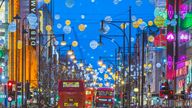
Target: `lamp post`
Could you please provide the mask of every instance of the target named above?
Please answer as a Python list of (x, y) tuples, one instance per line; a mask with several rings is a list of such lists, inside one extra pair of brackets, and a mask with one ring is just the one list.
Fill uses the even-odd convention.
[[(122, 59), (123, 65), (123, 71), (122, 69), (123, 75), (122, 74), (123, 79), (122, 77), (123, 81), (124, 81), (126, 77), (125, 78), (125, 74), (126, 62), (125, 63), (126, 59), (125, 61), (126, 57), (125, 51), (126, 49), (125, 50), (126, 46), (126, 39), (128, 43), (129, 42), (129, 46), (131, 44), (131, 40), (129, 40), (128, 42), (128, 40), (125, 30), (126, 27), (125, 26), (126, 23), (131, 23), (131, 21), (102, 21), (101, 26), (102, 27), (101, 30), (104, 30), (104, 23), (106, 23), (114, 26), (120, 30), (123, 34), (122, 36), (123, 42), (123, 46), (122, 44), (123, 48), (123, 54), (122, 58), (124, 59)], [(122, 90), (123, 98), (122, 102), (123, 101), (122, 107), (124, 107), (125, 99), (124, 95), (125, 93), (125, 88), (124, 86), (126, 85), (122, 85)], [(116, 25), (115, 23), (123, 23), (123, 29)], [(131, 33), (129, 33), (129, 38), (131, 39)], [(128, 99), (129, 104), (128, 106), (130, 105), (130, 101), (132, 100)], [(128, 32), (131, 32), (131, 26), (129, 26), (130, 30), (129, 28), (130, 31)], [(130, 94), (130, 90), (128, 90), (128, 94)], [(131, 6), (129, 10), (130, 12), (131, 10)], [(130, 72), (129, 70), (129, 74), (130, 76)], [(119, 46), (116, 42), (115, 44), (117, 44)], [(129, 79), (131, 78), (129, 77), (128, 77)], [(127, 96), (130, 97), (130, 95)], [(130, 63), (129, 66), (130, 68)], [(106, 35), (105, 37), (107, 37)], [(130, 49), (129, 51), (131, 51)], [(130, 57), (129, 58), (130, 60)]]
[[(24, 107), (25, 107), (26, 103), (27, 102), (24, 103), (24, 94), (26, 96), (26, 91), (25, 94), (24, 93), (24, 88), (25, 86), (24, 85), (26, 81), (26, 41), (25, 34), (28, 33), (25, 28), (24, 26), (24, 22), (26, 18), (23, 18), (22, 24), (22, 107)], [(24, 104), (24, 106), (23, 105)]]
[(18, 20), (19, 20), (22, 18), (18, 15), (17, 15), (14, 17), (12, 18), (16, 20), (16, 55), (15, 53), (16, 57), (15, 59), (16, 61), (16, 65), (15, 63), (16, 71), (16, 81), (15, 79), (16, 83), (16, 92), (15, 90), (16, 94), (15, 92), (16, 102), (16, 108), (17, 106), (17, 89), (18, 75), (18, 67), (17, 69), (18, 65), (17, 55), (18, 51), (17, 49), (18, 47), (18, 38), (19, 34), (18, 33), (20, 32), (17, 31), (18, 27), (18, 23), (19, 25)]
[[(51, 68), (53, 64), (51, 63), (53, 62), (52, 59), (53, 55), (52, 57), (52, 49), (51, 47), (53, 46), (52, 42), (53, 43), (52, 41), (57, 38), (53, 35), (58, 35), (62, 36), (62, 40), (60, 44), (62, 45), (55, 45), (55, 47), (60, 46), (68, 47), (71, 49), (67, 52), (73, 54), (72, 47), (73, 45), (67, 45), (67, 44), (64, 38), (64, 34), (43, 34), (39, 33), (39, 37), (40, 35), (39, 40), (39, 100), (38, 104), (39, 102), (39, 106), (40, 108), (41, 93), (41, 91), (40, 91), (42, 87), (42, 81), (40, 80), (44, 79), (40, 76), (42, 76), (41, 68), (42, 62), (41, 63), (41, 58), (44, 53), (43, 53), (46, 48), (47, 45), (49, 44), (50, 47), (49, 48), (49, 56), (50, 54), (49, 58), (50, 56), (49, 65), (49, 69), (52, 73), (52, 68)], [(46, 43), (45, 41), (43, 45), (41, 43), (41, 37), (44, 37), (42, 36), (50, 37), (48, 41), (47, 39)], [(52, 88), (51, 83), (50, 81), (49, 86), (50, 90)], [(49, 79), (51, 79), (51, 75), (50, 77), (51, 74), (48, 75)], [(75, 44), (76, 46), (73, 47), (76, 47), (77, 46), (77, 43)], [(56, 50), (55, 51), (58, 49), (56, 48), (55, 48)], [(55, 71), (54, 74), (52, 75), (55, 75)], [(61, 49), (60, 47), (59, 50)], [(73, 56), (75, 57), (74, 54)], [(41, 47), (43, 48), (40, 48)]]
[[(51, 71), (52, 69), (51, 70), (52, 64), (52, 62), (51, 64), (52, 60), (52, 54), (51, 55), (52, 52), (52, 47), (51, 49), (52, 45), (52, 41), (57, 38), (53, 35), (59, 35), (63, 36), (63, 34), (41, 34), (39, 31), (39, 66), (38, 70), (39, 68), (38, 81), (38, 94), (39, 92), (38, 99), (38, 104), (39, 108), (42, 107), (40, 105), (41, 97), (42, 99), (41, 95), (41, 91), (40, 91), (42, 86), (40, 85), (42, 84), (41, 79), (42, 79), (41, 74), (42, 74), (41, 71), (41, 62), (42, 64), (41, 59), (43, 52), (48, 44), (49, 44), (49, 54), (51, 54), (49, 57), (51, 57), (50, 60), (49, 65)], [(44, 37), (42, 36), (50, 37), (50, 39), (46, 41), (43, 45), (41, 45), (41, 37)], [(49, 73), (49, 80), (51, 76), (50, 75)], [(51, 84), (49, 84), (49, 87), (51, 87)], [(41, 47), (42, 46), (42, 50)]]
[[(144, 26), (142, 29), (142, 33), (141, 31), (142, 35), (142, 44), (141, 42), (142, 46), (142, 49), (141, 47), (142, 51), (141, 58), (142, 56), (141, 61), (141, 67), (142, 65), (141, 70), (142, 73), (141, 74), (142, 79), (141, 80), (141, 88), (139, 89), (142, 89), (138, 91), (141, 91), (141, 108), (143, 108), (144, 94), (144, 83), (145, 85), (144, 76), (144, 67), (145, 69), (144, 64), (144, 59), (145, 61), (144, 57), (145, 49), (144, 49), (146, 37), (145, 38), (145, 33), (152, 33), (150, 32), (154, 33), (152, 32), (157, 33), (158, 33), (159, 29), (155, 26), (151, 26), (153, 25), (149, 26)], [(154, 28), (154, 31), (151, 29)]]

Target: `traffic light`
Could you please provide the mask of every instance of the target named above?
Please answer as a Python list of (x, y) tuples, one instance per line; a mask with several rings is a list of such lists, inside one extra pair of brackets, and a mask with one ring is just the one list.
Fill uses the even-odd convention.
[(13, 81), (9, 81), (7, 82), (8, 94), (8, 101), (10, 102), (15, 99), (15, 95), (14, 86), (13, 88), (14, 82)]
[(169, 90), (168, 100), (169, 99), (174, 99), (174, 97), (173, 90)]
[(7, 85), (8, 89), (8, 92), (12, 92), (13, 90), (13, 81), (8, 81)]
[(172, 89), (171, 91), (168, 83), (169, 82), (165, 82), (161, 84), (160, 88), (160, 92), (159, 97), (161, 98), (174, 99), (174, 94)]

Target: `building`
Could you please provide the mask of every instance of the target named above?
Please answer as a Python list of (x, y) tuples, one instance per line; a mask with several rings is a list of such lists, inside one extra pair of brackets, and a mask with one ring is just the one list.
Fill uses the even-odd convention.
[(7, 68), (8, 52), (7, 45), (8, 37), (8, 2), (6, 1), (0, 0), (0, 5), (1, 3), (0, 8), (0, 103), (1, 103), (6, 106), (7, 105), (6, 92), (5, 85), (8, 79), (8, 72)]
[[(191, 19), (192, 13), (191, 15), (192, 9), (192, 1), (190, 0), (181, 0), (173, 1), (175, 0), (170, 0), (166, 2), (168, 3), (167, 4), (168, 20), (174, 21), (175, 20), (176, 21), (176, 25), (171, 25), (173, 24), (168, 25), (167, 34), (168, 43), (167, 46), (167, 58), (168, 62), (167, 73), (167, 78), (175, 83), (173, 83), (175, 94), (179, 95), (179, 96), (175, 105), (176, 106), (182, 106), (182, 107), (191, 105), (190, 101), (191, 99), (190, 94), (191, 96), (191, 76), (190, 78), (191, 72), (191, 54), (192, 52), (190, 43), (191, 45), (192, 31), (191, 33), (192, 23)], [(182, 98), (185, 94), (186, 98), (184, 99)], [(172, 67), (173, 68), (168, 68), (168, 67)], [(176, 13), (173, 12), (175, 11)]]

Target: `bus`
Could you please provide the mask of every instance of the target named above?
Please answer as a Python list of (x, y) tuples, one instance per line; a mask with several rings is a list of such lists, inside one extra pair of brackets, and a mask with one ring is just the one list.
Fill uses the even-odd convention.
[(58, 85), (58, 90), (59, 96), (58, 107), (61, 108), (85, 108), (85, 88), (84, 81), (82, 80), (59, 80)]
[(112, 108), (114, 104), (114, 89), (112, 88), (97, 88), (96, 93), (96, 98), (95, 102), (96, 104), (96, 108)]
[(86, 94), (85, 92), (86, 96), (85, 103), (86, 108), (92, 108), (94, 101), (94, 89), (92, 88), (86, 88)]

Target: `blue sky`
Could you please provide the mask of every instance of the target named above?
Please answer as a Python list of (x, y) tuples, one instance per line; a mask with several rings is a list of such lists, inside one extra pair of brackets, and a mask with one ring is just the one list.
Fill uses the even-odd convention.
[[(68, 44), (69, 43), (70, 43), (74, 40), (78, 40), (79, 44), (79, 48), (73, 48), (77, 57), (77, 59), (85, 59), (86, 64), (87, 63), (91, 63), (94, 67), (97, 67), (97, 61), (100, 55), (101, 56), (114, 56), (114, 51), (116, 47), (110, 40), (104, 39), (102, 40), (104, 44), (103, 46), (100, 46), (95, 49), (90, 48), (90, 42), (93, 40), (99, 41), (99, 37), (100, 33), (99, 31), (100, 27), (100, 21), (105, 19), (106, 16), (110, 16), (112, 19), (112, 21), (119, 21), (123, 20), (124, 21), (128, 21), (128, 9), (130, 5), (132, 8), (132, 15), (138, 18), (136, 19), (141, 18), (145, 21), (153, 20), (154, 18), (153, 12), (154, 10), (154, 5), (150, 3), (153, 0), (54, 0), (54, 30), (55, 34), (62, 34), (64, 33), (63, 28), (65, 26), (65, 22), (66, 20), (70, 20), (71, 22), (70, 27), (74, 28), (70, 34), (65, 34), (65, 38)], [(109, 34), (113, 34), (116, 35), (120, 34), (120, 32), (112, 27), (110, 27)], [(78, 26), (80, 25), (78, 24), (83, 24), (87, 26), (85, 30), (83, 31), (79, 31)], [(135, 37), (134, 35), (136, 31), (133, 27), (132, 29), (132, 36)], [(142, 2), (142, 3), (139, 7), (136, 3), (136, 1), (138, 2)], [(121, 39), (116, 39), (114, 40), (118, 41), (121, 46)], [(57, 27), (59, 24), (59, 28)]]

